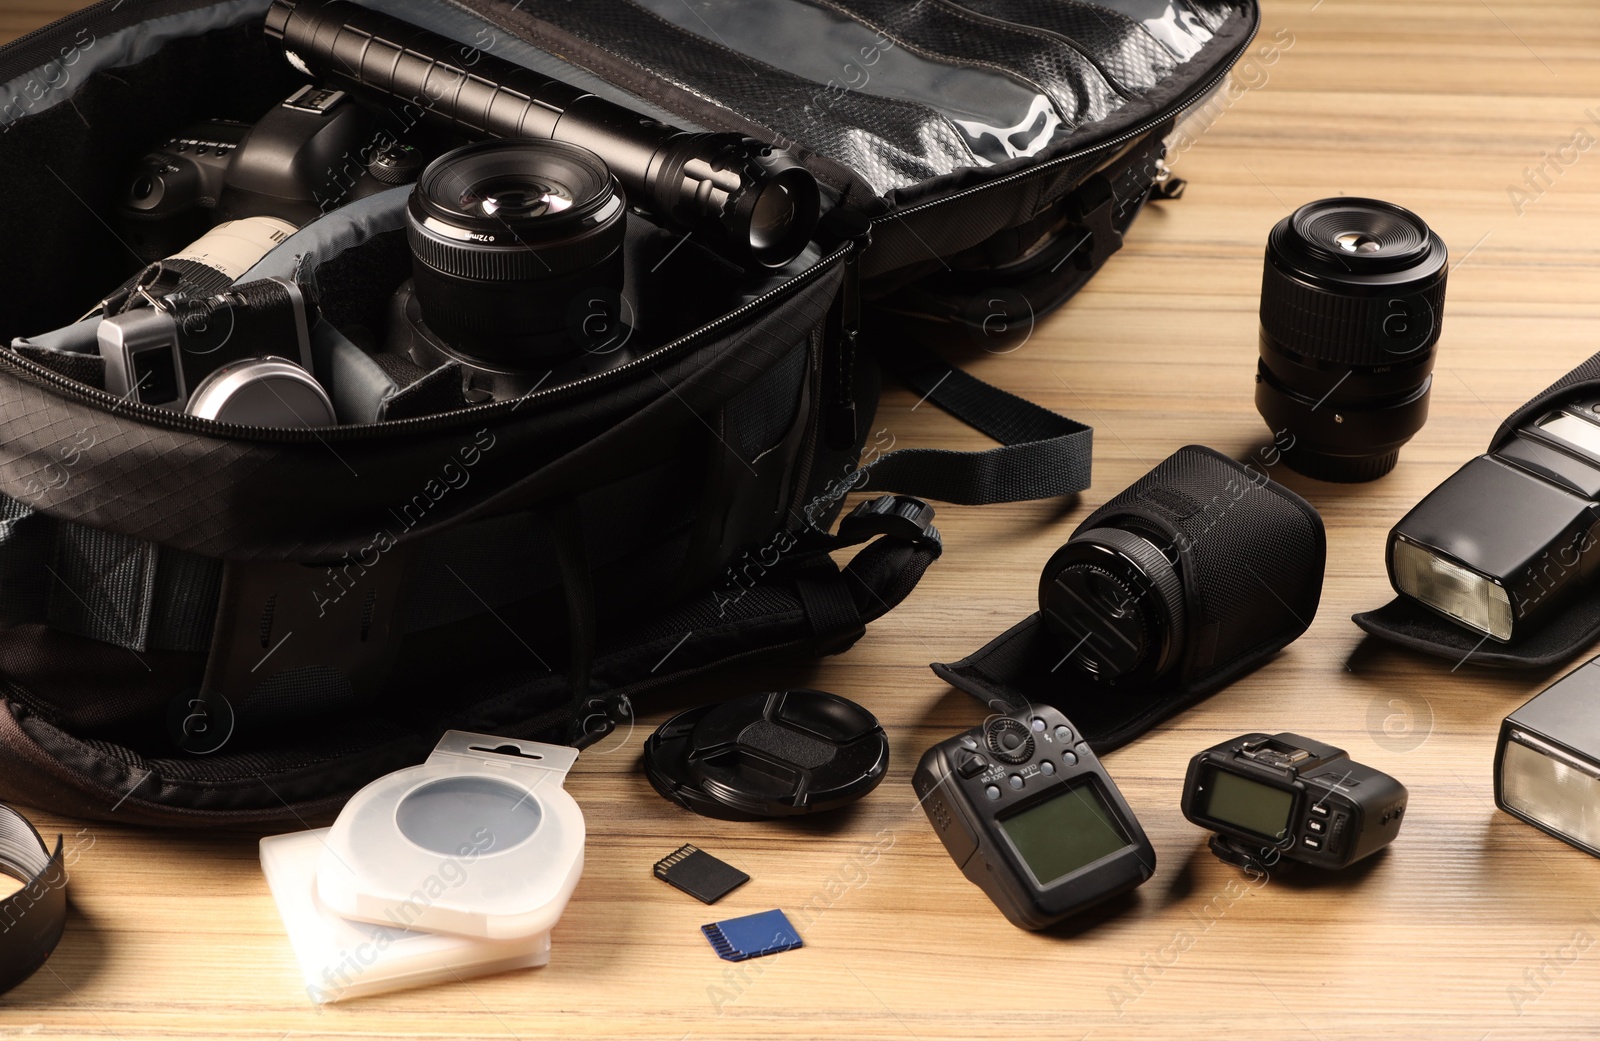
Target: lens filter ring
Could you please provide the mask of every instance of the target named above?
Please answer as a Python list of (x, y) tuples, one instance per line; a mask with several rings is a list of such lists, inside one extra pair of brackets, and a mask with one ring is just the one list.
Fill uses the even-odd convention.
[(55, 950), (64, 931), (67, 915), (66, 887), (68, 879), (62, 838), (58, 836), (53, 851), (36, 829), (18, 811), (0, 803), (0, 871), (23, 884), (19, 889), (0, 902), (0, 915), (8, 925), (0, 934), (0, 994), (8, 991), (32, 976)]
[(1398, 205), (1375, 199), (1338, 197), (1315, 201), (1299, 208), (1278, 231), (1280, 248), (1339, 270), (1359, 275), (1396, 271), (1411, 267), (1425, 260), (1433, 250), (1436, 237), (1417, 215)]
[(622, 190), (602, 160), (586, 149), (563, 142), (532, 140), (510, 142), (486, 140), (442, 155), (424, 170), (408, 203), (408, 237), (417, 260), (443, 274), (469, 280), (499, 282), (555, 278), (598, 265), (622, 247), (626, 206)]

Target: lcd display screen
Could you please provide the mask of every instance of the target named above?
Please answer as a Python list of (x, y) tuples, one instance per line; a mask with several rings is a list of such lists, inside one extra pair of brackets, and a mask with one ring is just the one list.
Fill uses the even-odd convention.
[(1207, 798), (1200, 810), (1201, 816), (1242, 829), (1270, 842), (1277, 842), (1287, 834), (1294, 798), (1293, 792), (1209, 767), (1202, 776), (1202, 788)]
[(1046, 886), (1130, 845), (1128, 838), (1093, 783), (1083, 781), (1062, 790), (1047, 801), (1033, 805), (998, 822), (1039, 884)]

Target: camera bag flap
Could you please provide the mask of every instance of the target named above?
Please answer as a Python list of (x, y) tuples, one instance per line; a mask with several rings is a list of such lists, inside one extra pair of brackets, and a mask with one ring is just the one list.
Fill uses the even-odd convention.
[[(1065, 714), (1099, 753), (1112, 751), (1253, 669), (1304, 633), (1314, 618), (1319, 603), (1326, 555), (1326, 535), (1320, 516), (1309, 503), (1258, 470), (1202, 446), (1186, 446), (1089, 516), (1073, 533), (1114, 525), (1119, 518), (1134, 518), (1158, 532), (1175, 548), (1190, 633), (1186, 655), (1169, 674), (1135, 687), (1100, 684), (1070, 663), (1071, 651), (1035, 612), (959, 662), (932, 664), (933, 672), (1002, 713), (1018, 713), (1033, 704), (1053, 705)], [(1265, 538), (1245, 537), (1231, 519), (1268, 534)], [(1263, 548), (1273, 555), (1271, 567), (1261, 565)]]
[[(1146, 201), (1180, 193), (1163, 160), (1187, 143), (1178, 120), (1215, 118), (1227, 72), (1254, 40), (1260, 14), (1253, 0), (1039, 4), (862, 0), (461, 0), (361, 5), (433, 35), (463, 78), (504, 62), (559, 83), (574, 111), (603, 102), (639, 116), (595, 126), (595, 149), (652, 123), (738, 136), (794, 154), (821, 187), (821, 222), (798, 257), (766, 268), (718, 250), (713, 234), (679, 232), (669, 206), (635, 206), (619, 248), (625, 350), (510, 394), (469, 384), (456, 360), (428, 366), (389, 345), (416, 323), (406, 148), (482, 140), (459, 86), (407, 95), (312, 78), (282, 40), (287, 16), (351, 10), (324, 0), (124, 0), (92, 6), (0, 49), (0, 167), (10, 248), (0, 260), (0, 478), (0, 797), (116, 821), (191, 826), (300, 818), (331, 809), (372, 778), (422, 758), (447, 728), (583, 745), (630, 721), (637, 698), (719, 668), (842, 652), (910, 593), (942, 548), (926, 499), (970, 505), (1067, 495), (1089, 486), (1091, 430), (965, 373), (907, 337), (910, 320), (986, 338), (1062, 304), (1113, 254)], [(305, 429), (232, 425), (145, 401), (129, 359), (106, 347), (95, 301), (160, 328), (160, 294), (174, 284), (173, 343), (230, 320), (267, 354), (310, 360), (339, 424)], [(1000, 444), (989, 451), (891, 450), (869, 434), (884, 371)], [(295, 282), (316, 305), (308, 341), (257, 323), (254, 282)], [(587, 301), (574, 297), (567, 321), (588, 330)], [(380, 129), (326, 135), (370, 116)]]
[[(1528, 669), (1545, 668), (1568, 661), (1588, 647), (1600, 634), (1600, 587), (1590, 586), (1538, 629), (1507, 644), (1491, 643), (1487, 638), (1454, 623), (1408, 597), (1397, 597), (1382, 607), (1353, 615), (1353, 622), (1368, 634), (1398, 645), (1462, 664)], [(1512, 439), (1516, 431), (1560, 399), (1586, 389), (1600, 388), (1600, 352), (1590, 357), (1512, 413), (1497, 429), (1486, 451), (1493, 453)]]

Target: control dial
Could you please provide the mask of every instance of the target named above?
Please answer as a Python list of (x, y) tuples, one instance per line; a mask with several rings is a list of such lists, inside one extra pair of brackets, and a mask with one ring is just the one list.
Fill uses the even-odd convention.
[(1027, 725), (1021, 721), (1007, 716), (990, 722), (986, 730), (986, 744), (996, 759), (1009, 764), (1023, 763), (1031, 758), (1035, 748), (1033, 738)]

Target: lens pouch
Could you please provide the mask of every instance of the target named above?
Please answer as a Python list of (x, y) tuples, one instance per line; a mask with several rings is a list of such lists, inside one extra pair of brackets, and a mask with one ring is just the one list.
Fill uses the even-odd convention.
[[(1104, 600), (1103, 625), (1076, 638), (1038, 612), (1027, 617), (973, 654), (956, 662), (931, 665), (936, 674), (1000, 712), (1015, 712), (1029, 705), (1051, 704), (1071, 719), (1098, 753), (1109, 752), (1247, 672), (1301, 635), (1310, 626), (1321, 598), (1327, 539), (1320, 516), (1308, 502), (1260, 472), (1201, 445), (1182, 448), (1089, 516), (1047, 567), (1043, 583), (1046, 600), (1056, 569), (1086, 533), (1114, 544), (1131, 540), (1159, 548), (1170, 567), (1162, 581), (1131, 588), (1124, 597)], [(1165, 665), (1146, 679), (1136, 669), (1113, 681), (1085, 666), (1082, 648), (1099, 640), (1113, 659), (1127, 640), (1160, 642)], [(1124, 632), (1122, 620), (1159, 602), (1166, 621), (1157, 632)]]
[[(1600, 635), (1600, 582), (1589, 581), (1564, 607), (1525, 636), (1515, 636), (1510, 643), (1494, 642), (1478, 632), (1457, 624), (1408, 597), (1398, 597), (1382, 607), (1352, 616), (1354, 622), (1364, 631), (1388, 642), (1460, 663), (1517, 668), (1544, 668), (1567, 661), (1582, 652)], [(1488, 454), (1516, 453), (1517, 430), (1539, 420), (1542, 414), (1567, 403), (1600, 395), (1600, 353), (1596, 353), (1526, 403), (1501, 424), (1488, 446)], [(1506, 531), (1503, 538), (1511, 540), (1517, 533)], [(1568, 468), (1579, 464), (1563, 461)], [(1484, 503), (1484, 509), (1500, 505)]]

